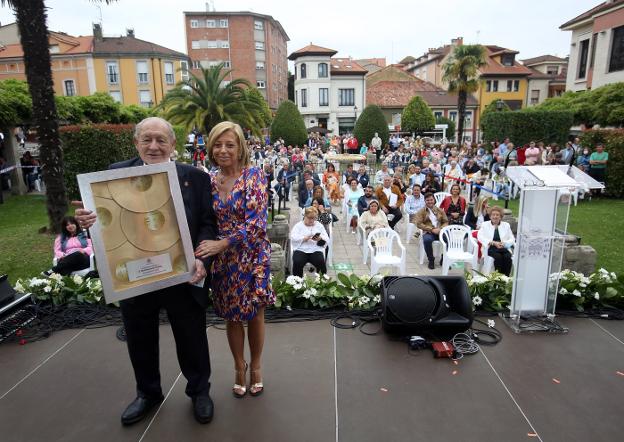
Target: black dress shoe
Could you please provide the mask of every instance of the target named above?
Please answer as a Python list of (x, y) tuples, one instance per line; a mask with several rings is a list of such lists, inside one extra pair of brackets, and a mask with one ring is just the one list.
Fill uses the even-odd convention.
[(131, 403), (127, 407), (121, 417), (122, 425), (130, 425), (140, 421), (148, 414), (150, 410), (159, 404), (165, 399), (162, 395), (157, 398), (147, 398), (139, 396)]
[(214, 407), (213, 402), (209, 395), (207, 394), (203, 395), (197, 396), (192, 399), (193, 404), (194, 416), (199, 423), (204, 424), (211, 422), (214, 412)]
[(428, 268), (430, 269), (434, 269), (435, 267), (434, 261), (433, 260), (429, 260), (428, 264)]

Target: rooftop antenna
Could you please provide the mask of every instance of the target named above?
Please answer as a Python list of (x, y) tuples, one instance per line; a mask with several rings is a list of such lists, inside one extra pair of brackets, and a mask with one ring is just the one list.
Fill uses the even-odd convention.
[(477, 30), (476, 33), (476, 44), (479, 44), (480, 38), (480, 30)]
[(101, 26), (103, 23), (102, 9), (100, 5), (96, 5), (99, 11), (99, 22)]
[(205, 3), (206, 7), (206, 12), (215, 12), (214, 0), (210, 0)]

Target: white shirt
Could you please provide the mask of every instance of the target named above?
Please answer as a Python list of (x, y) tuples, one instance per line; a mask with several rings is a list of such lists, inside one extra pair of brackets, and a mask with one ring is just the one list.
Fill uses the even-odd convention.
[(434, 229), (438, 227), (438, 221), (437, 217), (431, 209), (427, 209), (429, 218), (431, 221)]
[(290, 237), (292, 242), (293, 251), (298, 250), (307, 253), (324, 252), (326, 246), (319, 246), (317, 243), (318, 240), (313, 240), (303, 241), (304, 237), (313, 235), (319, 233), (319, 240), (322, 239), (327, 243), (329, 242), (329, 237), (324, 227), (320, 222), (316, 221), (313, 226), (306, 226), (303, 221), (299, 221), (292, 229)]
[(418, 199), (413, 195), (408, 196), (405, 205), (405, 209), (408, 215), (412, 215), (416, 213), (425, 206), (424, 195), (420, 194)]

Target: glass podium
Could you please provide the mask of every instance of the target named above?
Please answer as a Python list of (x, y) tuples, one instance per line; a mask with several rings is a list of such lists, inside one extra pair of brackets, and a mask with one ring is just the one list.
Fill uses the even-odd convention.
[[(573, 193), (579, 190), (602, 189), (603, 185), (575, 167), (563, 166), (518, 166), (506, 168), (506, 175), (520, 191), (520, 201), (515, 249), (513, 257), (513, 286), (509, 312), (500, 315), (515, 333), (522, 333), (540, 331), (567, 332), (567, 329), (555, 324), (554, 320), (560, 273), (562, 264), (570, 205)], [(552, 327), (544, 320), (552, 322)]]

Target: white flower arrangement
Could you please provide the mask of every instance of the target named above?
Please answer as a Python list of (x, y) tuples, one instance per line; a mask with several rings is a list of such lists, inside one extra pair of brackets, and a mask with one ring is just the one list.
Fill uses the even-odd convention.
[(103, 296), (101, 281), (99, 279), (85, 278), (77, 275), (71, 276), (64, 276), (54, 273), (47, 278), (41, 278), (19, 279), (16, 283), (14, 289), (20, 293), (30, 293), (39, 301), (43, 302), (50, 301), (57, 305), (83, 303), (93, 304), (102, 302)]

